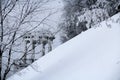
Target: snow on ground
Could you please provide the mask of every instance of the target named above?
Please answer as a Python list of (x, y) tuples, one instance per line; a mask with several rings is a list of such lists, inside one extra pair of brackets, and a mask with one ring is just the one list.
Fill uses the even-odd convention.
[(99, 26), (101, 27), (89, 29), (88, 31), (84, 32), (81, 34), (70, 40), (64, 44), (55, 49), (54, 50), (38, 60), (31, 65), (21, 71), (17, 73), (13, 76), (6, 80), (118, 80), (120, 76), (120, 33), (120, 13), (105, 21), (100, 24), (95, 26)]

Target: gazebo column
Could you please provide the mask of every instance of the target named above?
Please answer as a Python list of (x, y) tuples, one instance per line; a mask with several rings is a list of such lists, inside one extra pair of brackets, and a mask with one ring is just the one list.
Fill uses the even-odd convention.
[(48, 40), (48, 51), (49, 53), (52, 49), (52, 42), (49, 38)]
[(23, 57), (24, 63), (26, 63), (27, 57), (27, 41), (25, 41), (24, 44), (24, 50), (25, 48), (24, 52), (24, 56)]
[(35, 45), (36, 44), (32, 43), (32, 53), (31, 58), (33, 63), (35, 60)]
[(34, 62), (35, 60), (35, 43), (33, 39), (31, 39), (31, 48), (32, 46), (31, 55), (31, 61)]
[(42, 56), (46, 55), (45, 54), (45, 44), (44, 43), (40, 44), (42, 45), (42, 51), (41, 49), (42, 53)]

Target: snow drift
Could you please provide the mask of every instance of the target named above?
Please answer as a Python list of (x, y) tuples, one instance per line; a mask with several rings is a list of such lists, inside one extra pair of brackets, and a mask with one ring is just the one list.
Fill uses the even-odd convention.
[(120, 75), (120, 63), (119, 65), (120, 57), (120, 13), (118, 13), (118, 14), (96, 26), (100, 26), (99, 27), (90, 29), (87, 31), (79, 35), (62, 45), (57, 48), (48, 54), (38, 60), (31, 65), (21, 71), (17, 73), (13, 76), (6, 80), (118, 80)]

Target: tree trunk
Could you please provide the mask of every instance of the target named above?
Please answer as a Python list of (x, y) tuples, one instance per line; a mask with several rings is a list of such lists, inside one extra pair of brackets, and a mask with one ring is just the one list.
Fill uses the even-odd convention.
[(0, 80), (2, 80), (2, 74), (1, 76), (2, 68), (2, 52), (0, 47)]
[(0, 1), (0, 80), (2, 80), (2, 76), (1, 78), (2, 74), (2, 54), (3, 56), (2, 48), (3, 36), (3, 22), (2, 9), (2, 4), (1, 0)]

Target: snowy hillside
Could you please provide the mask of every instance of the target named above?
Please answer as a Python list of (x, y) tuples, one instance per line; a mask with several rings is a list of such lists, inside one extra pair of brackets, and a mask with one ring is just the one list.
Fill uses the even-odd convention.
[(101, 24), (95, 26), (100, 26), (97, 28), (93, 28), (79, 35), (62, 45), (57, 48), (48, 54), (41, 58), (25, 69), (24, 69), (8, 79), (6, 80), (118, 80), (120, 76), (120, 13), (119, 13), (108, 20), (101, 23)]

